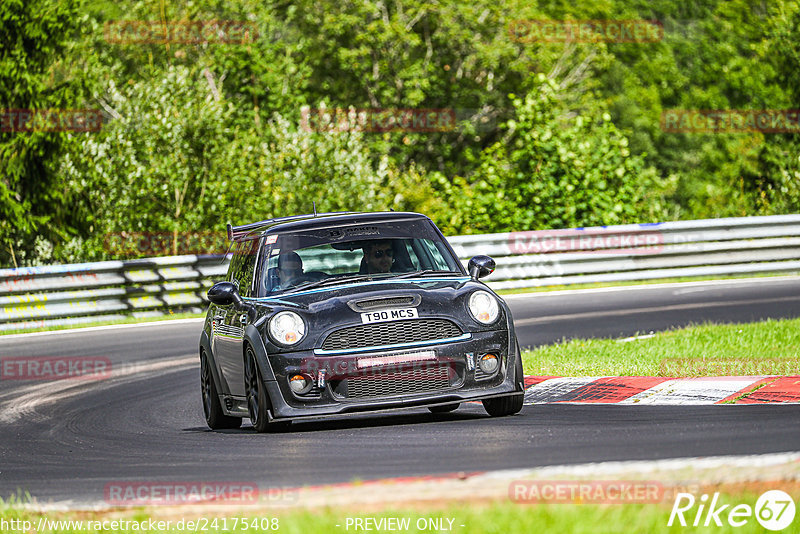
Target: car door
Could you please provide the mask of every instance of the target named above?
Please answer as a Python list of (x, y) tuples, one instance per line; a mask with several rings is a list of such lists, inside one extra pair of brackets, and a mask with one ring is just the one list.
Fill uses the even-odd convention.
[[(245, 397), (244, 378), (244, 363), (243, 352), (244, 334), (248, 319), (247, 310), (238, 310), (232, 305), (225, 307), (225, 313), (221, 320), (221, 326), (217, 341), (217, 358), (218, 364), (226, 380), (229, 394), (240, 397)], [(246, 298), (252, 297), (254, 273), (257, 258), (258, 240), (251, 240), (238, 243), (231, 265), (229, 281), (236, 285), (241, 297)]]
[[(236, 371), (228, 363), (232, 349), (231, 344), (231, 327), (233, 311), (233, 305), (223, 306), (212, 304), (212, 325), (211, 346), (214, 356), (214, 360), (221, 380), (220, 387), (220, 393), (231, 394), (231, 389), (229, 385), (236, 377), (232, 374)], [(233, 248), (232, 256), (226, 280), (231, 281), (237, 278), (233, 271), (239, 270), (241, 260), (240, 255), (241, 243), (236, 243)]]

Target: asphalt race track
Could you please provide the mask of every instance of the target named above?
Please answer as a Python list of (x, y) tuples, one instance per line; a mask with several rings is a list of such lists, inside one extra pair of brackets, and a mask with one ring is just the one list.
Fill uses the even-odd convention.
[[(237, 431), (210, 432), (202, 418), (196, 346), (201, 325), (195, 321), (23, 337), (0, 337), (0, 358), (28, 356), (85, 356), (109, 358), (115, 373), (111, 379), (44, 382), (0, 380), (0, 498), (25, 490), (40, 501), (103, 502), (105, 485), (116, 482), (244, 481), (257, 483), (261, 489), (438, 473), (465, 472), (613, 460), (641, 460), (679, 457), (800, 451), (800, 405), (706, 406), (626, 406), (548, 405), (526, 406), (518, 416), (490, 420), (479, 405), (468, 405), (451, 414), (434, 415), (421, 410), (294, 423), (289, 434), (256, 434), (248, 425)], [(800, 278), (788, 278), (623, 288), (509, 297), (522, 346), (532, 346), (572, 337), (627, 336), (705, 321), (740, 322), (800, 315)]]

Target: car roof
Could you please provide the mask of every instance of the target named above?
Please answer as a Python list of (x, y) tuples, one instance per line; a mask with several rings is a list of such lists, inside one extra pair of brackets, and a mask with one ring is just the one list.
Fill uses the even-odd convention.
[(235, 241), (249, 239), (269, 233), (273, 233), (289, 231), (298, 231), (342, 225), (349, 225), (363, 223), (377, 223), (412, 220), (430, 220), (425, 215), (411, 212), (391, 212), (336, 212), (300, 215), (270, 219), (254, 223), (234, 227), (228, 224), (228, 239)]

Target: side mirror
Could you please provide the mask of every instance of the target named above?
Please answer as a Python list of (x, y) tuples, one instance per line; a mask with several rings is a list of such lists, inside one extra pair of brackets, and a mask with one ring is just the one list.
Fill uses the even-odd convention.
[(468, 265), (468, 270), (469, 274), (473, 280), (477, 280), (490, 274), (495, 270), (496, 264), (494, 260), (491, 257), (483, 255), (477, 255), (470, 259)]
[(214, 284), (207, 294), (210, 301), (215, 304), (221, 306), (227, 306), (232, 304), (238, 309), (244, 304), (235, 285), (232, 282), (224, 281)]
[(210, 301), (215, 304), (221, 306), (227, 306), (232, 304), (236, 310), (246, 311), (250, 322), (256, 321), (258, 313), (255, 307), (245, 302), (239, 294), (235, 284), (227, 281), (215, 283), (207, 294)]

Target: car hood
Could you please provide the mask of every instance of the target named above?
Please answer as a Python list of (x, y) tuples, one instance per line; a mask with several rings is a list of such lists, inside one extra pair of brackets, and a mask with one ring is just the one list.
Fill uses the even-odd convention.
[[(303, 316), (307, 324), (308, 335), (294, 350), (319, 346), (324, 338), (334, 330), (362, 324), (361, 313), (381, 309), (405, 307), (416, 307), (419, 317), (445, 317), (456, 323), (465, 331), (479, 329), (467, 310), (466, 301), (469, 294), (478, 289), (488, 290), (483, 283), (472, 281), (468, 276), (452, 276), (454, 277), (404, 279), (400, 280), (376, 280), (315, 289), (282, 295), (275, 298), (256, 299), (259, 304), (270, 307), (273, 312), (290, 309)], [(396, 297), (413, 297), (413, 304), (390, 304), (382, 307), (379, 301)], [(362, 309), (357, 304), (366, 302), (375, 307)], [(282, 352), (287, 349), (274, 348)]]
[(459, 290), (471, 282), (468, 276), (440, 278), (421, 278), (394, 280), (373, 280), (312, 289), (295, 293), (288, 293), (272, 298), (257, 299), (264, 303), (303, 308), (313, 313), (319, 313), (331, 307), (337, 308), (354, 299), (358, 300), (391, 296), (393, 294), (411, 295), (415, 294), (432, 296), (450, 294)]

